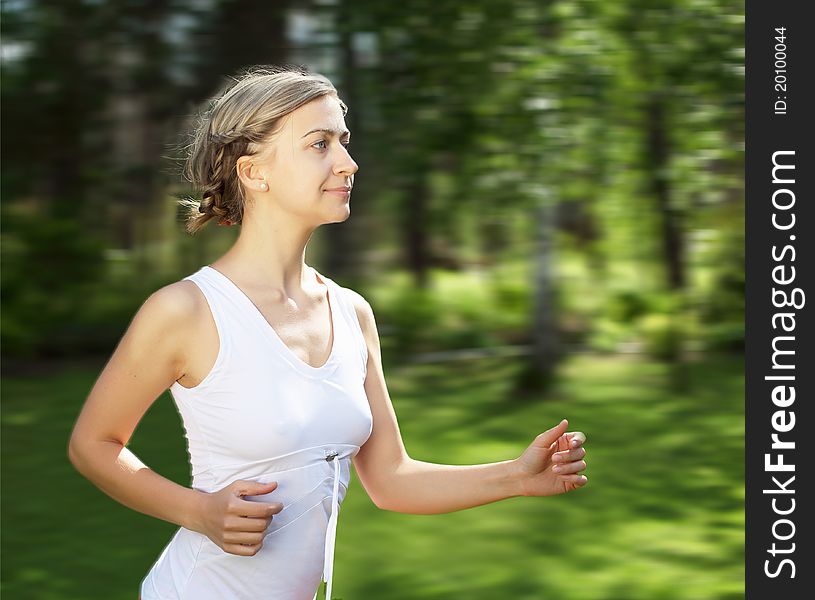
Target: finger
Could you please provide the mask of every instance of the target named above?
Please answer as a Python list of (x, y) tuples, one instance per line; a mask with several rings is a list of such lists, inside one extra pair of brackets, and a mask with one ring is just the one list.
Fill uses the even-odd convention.
[(565, 435), (570, 441), (569, 443), (570, 447), (575, 448), (582, 446), (586, 442), (586, 437), (585, 433), (581, 432), (570, 432)]
[(225, 532), (224, 537), (224, 542), (233, 544), (254, 545), (261, 544), (265, 533), (263, 532), (250, 532), (239, 531), (235, 532)]
[(587, 476), (580, 474), (573, 474), (569, 475), (565, 475), (560, 478), (564, 483), (569, 483), (579, 487), (585, 485), (587, 482)]
[(271, 521), (271, 517), (267, 518), (252, 518), (240, 517), (235, 515), (227, 517), (224, 527), (225, 531), (239, 531), (256, 532), (265, 531)]
[(566, 451), (558, 452), (551, 457), (554, 462), (559, 462), (563, 463), (577, 460), (581, 459), (586, 455), (586, 451), (584, 447), (580, 447), (575, 449)]
[(223, 546), (224, 551), (233, 554), (244, 556), (251, 556), (256, 554), (260, 550), (261, 546), (260, 544), (250, 546), (238, 544), (224, 543)]
[(240, 497), (247, 496), (257, 496), (269, 494), (278, 487), (278, 483), (276, 481), (268, 482), (257, 482), (246, 480), (238, 480), (233, 491), (234, 494)]
[(579, 461), (562, 464), (555, 465), (552, 469), (554, 473), (560, 474), (564, 474), (575, 473), (584, 470), (586, 467), (586, 462), (581, 460)]
[(565, 451), (569, 449), (569, 441), (565, 433), (559, 437), (556, 446), (556, 451)]
[(236, 511), (239, 516), (252, 518), (267, 519), (271, 516), (282, 511), (284, 504), (277, 502), (264, 502), (239, 500)]
[(537, 445), (544, 448), (550, 448), (565, 431), (565, 430), (568, 425), (568, 421), (564, 418), (558, 425), (538, 435), (535, 440)]

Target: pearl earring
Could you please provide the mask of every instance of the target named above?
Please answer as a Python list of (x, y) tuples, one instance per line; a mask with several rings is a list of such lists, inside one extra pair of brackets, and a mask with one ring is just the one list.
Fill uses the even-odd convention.
[(260, 187), (262, 191), (266, 191), (268, 188), (267, 184), (264, 182), (263, 181), (260, 185)]

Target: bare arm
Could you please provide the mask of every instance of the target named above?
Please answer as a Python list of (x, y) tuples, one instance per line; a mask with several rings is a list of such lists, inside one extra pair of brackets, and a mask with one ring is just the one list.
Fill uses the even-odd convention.
[(157, 474), (145, 465), (126, 447), (138, 423), (151, 404), (177, 379), (182, 376), (185, 361), (182, 340), (198, 301), (186, 286), (194, 284), (179, 282), (158, 290), (144, 302), (92, 389), (75, 424), (68, 447), (68, 457), (79, 472), (112, 498), (132, 509), (184, 527), (193, 528), (200, 492), (177, 484)]
[(391, 475), (391, 482), (387, 490), (386, 501), (380, 508), (396, 512), (411, 514), (436, 514), (452, 512), (485, 504), (521, 495), (517, 479), (514, 475), (513, 461), (508, 461), (475, 465), (454, 465), (430, 463), (407, 458)]
[[(371, 436), (354, 458), (354, 465), (363, 487), (379, 508), (402, 513), (419, 514), (447, 513), (477, 506), (516, 496), (547, 495), (569, 491), (584, 484), (586, 479), (577, 474), (586, 464), (580, 460), (585, 454), (582, 444), (586, 437), (580, 432), (566, 434), (566, 421), (538, 436), (519, 459), (476, 465), (453, 465), (429, 463), (412, 459), (405, 449), (383, 374), (379, 338), (372, 309), (361, 295), (353, 293), (354, 301), (368, 349), (368, 359), (365, 389), (371, 408), (374, 423)], [(559, 465), (560, 473), (551, 469)]]

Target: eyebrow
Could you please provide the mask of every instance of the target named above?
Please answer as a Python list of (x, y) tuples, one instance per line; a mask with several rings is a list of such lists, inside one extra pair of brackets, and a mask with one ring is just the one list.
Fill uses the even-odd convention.
[(345, 136), (350, 136), (350, 131), (347, 130), (341, 131), (324, 128), (318, 128), (310, 131), (303, 135), (300, 139), (307, 137), (307, 136), (318, 132), (326, 134), (330, 136), (336, 136), (340, 135)]

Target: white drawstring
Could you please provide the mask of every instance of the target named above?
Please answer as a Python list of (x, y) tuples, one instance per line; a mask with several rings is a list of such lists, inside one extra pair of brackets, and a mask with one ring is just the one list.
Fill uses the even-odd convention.
[[(324, 560), (324, 566), (322, 580), (327, 583), (325, 599), (331, 600), (334, 552), (339, 508), (338, 493), (339, 489), (340, 469), (340, 462), (335, 451), (326, 456), (326, 461), (334, 461), (334, 473), (331, 514), (328, 522), (325, 541)], [(313, 600), (317, 600), (318, 587)]]

